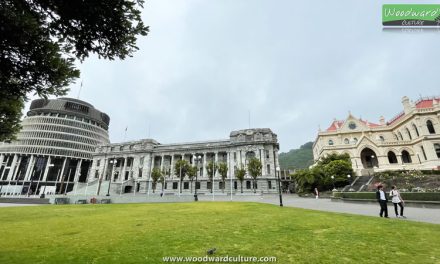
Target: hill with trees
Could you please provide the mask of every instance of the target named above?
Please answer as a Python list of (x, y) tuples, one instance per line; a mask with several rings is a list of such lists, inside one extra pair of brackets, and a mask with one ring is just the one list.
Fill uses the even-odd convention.
[(313, 142), (308, 142), (304, 144), (298, 149), (293, 149), (286, 153), (280, 153), (279, 157), (279, 161), (281, 170), (294, 169), (304, 169), (308, 167), (313, 164), (313, 155), (312, 150)]

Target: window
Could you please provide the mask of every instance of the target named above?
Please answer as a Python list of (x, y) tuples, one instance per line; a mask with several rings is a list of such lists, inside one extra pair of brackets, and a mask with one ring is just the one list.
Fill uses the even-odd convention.
[(268, 183), (268, 189), (272, 189), (272, 181), (269, 180)]
[(266, 167), (267, 171), (266, 174), (270, 174), (270, 164), (267, 164), (267, 169)]
[(411, 157), (408, 151), (404, 150), (401, 154), (402, 154), (402, 159), (403, 163), (410, 163), (412, 162)]
[(209, 191), (212, 187), (212, 182), (207, 182), (207, 189), (209, 189)]
[(184, 189), (189, 189), (189, 182), (184, 182), (184, 187), (183, 185)]
[(431, 134), (435, 134), (435, 130), (433, 124), (431, 120), (428, 120), (426, 123), (428, 130), (429, 133)]
[(235, 182), (234, 180), (234, 189), (237, 190), (238, 185), (236, 180)]
[(394, 152), (390, 151), (388, 153), (388, 160), (390, 164), (393, 164), (398, 163), (397, 158)]
[(238, 153), (234, 152), (234, 156), (233, 159), (234, 157), (234, 162), (236, 162), (237, 156), (236, 154)]
[(379, 136), (379, 140), (382, 142), (386, 141), (385, 140), (383, 136)]
[(330, 146), (334, 144), (333, 142), (334, 141), (330, 139), (328, 142), (328, 146), (329, 144)]
[(251, 189), (251, 181), (246, 181), (246, 189)]
[(345, 144), (349, 144), (349, 139), (347, 138), (345, 138), (344, 141)]
[(356, 144), (358, 141), (358, 139), (356, 138), (353, 139), (354, 144)]
[(269, 150), (265, 150), (266, 154), (266, 159), (269, 159), (270, 158), (270, 154)]
[(195, 184), (195, 187), (196, 189), (200, 189), (200, 182), (197, 181)]
[(412, 140), (412, 137), (410, 132), (408, 128), (406, 128), (406, 131), (410, 140)]
[(178, 187), (178, 182), (173, 182), (173, 186), (172, 184), (173, 189), (177, 189)]
[(422, 153), (424, 157), (425, 160), (427, 160), (427, 157), (423, 146), (421, 146)]
[(435, 145), (434, 143), (434, 147), (436, 152), (437, 157), (440, 158), (440, 144), (436, 143)]
[(419, 133), (416, 125), (414, 124), (412, 124), (413, 128), (416, 133), (417, 137), (419, 137)]

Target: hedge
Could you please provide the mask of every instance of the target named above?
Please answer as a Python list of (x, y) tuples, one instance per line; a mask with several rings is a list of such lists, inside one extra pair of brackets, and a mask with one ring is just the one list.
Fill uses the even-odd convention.
[[(440, 201), (440, 192), (407, 192), (405, 193), (401, 193), (401, 195), (404, 200), (419, 201)], [(376, 195), (375, 192), (333, 192), (333, 197), (338, 198), (359, 199), (376, 199)]]

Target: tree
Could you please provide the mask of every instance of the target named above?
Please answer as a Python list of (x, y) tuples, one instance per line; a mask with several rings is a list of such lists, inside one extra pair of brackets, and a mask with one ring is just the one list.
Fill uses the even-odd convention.
[(224, 162), (220, 162), (218, 165), (218, 171), (221, 177), (222, 181), (222, 192), (224, 192), (225, 186), (225, 180), (227, 176), (228, 168), (227, 164)]
[(190, 166), (188, 162), (188, 161), (181, 159), (183, 160), (178, 160), (175, 164), (174, 169), (175, 175), (179, 175), (180, 187), (180, 192), (182, 192), (182, 182), (187, 173), (188, 170)]
[[(187, 174), (189, 179), (191, 183), (191, 193), (192, 191), (193, 181), (197, 174), (198, 170), (196, 166), (189, 166), (187, 170)], [(197, 189), (197, 186), (196, 187)]]
[(245, 177), (246, 171), (244, 168), (240, 167), (241, 168), (236, 169), (235, 174), (236, 178), (240, 181), (241, 191), (242, 194), (243, 192), (243, 182)]
[(216, 162), (211, 161), (210, 160), (206, 166), (207, 171), (209, 179), (210, 179), (211, 183), (211, 193), (213, 192), (214, 180), (213, 182), (215, 174), (218, 168), (218, 165), (214, 163)]
[[(152, 181), (153, 193), (155, 193), (156, 186), (159, 179), (164, 177), (160, 169), (156, 167), (152, 169), (151, 176)], [(163, 183), (162, 184), (163, 186)]]
[(254, 193), (256, 193), (256, 187), (257, 177), (262, 175), (262, 165), (259, 159), (255, 158), (251, 158), (249, 161), (248, 166), (248, 170), (249, 174), (253, 179), (253, 185)]
[(116, 58), (123, 59), (132, 56), (137, 49), (136, 44), (137, 36), (146, 36), (149, 30), (142, 21), (140, 8), (143, 8), (143, 0), (117, 0), (93, 1), (71, 0), (67, 1), (57, 0), (1, 0), (0, 5), (0, 91), (1, 121), (5, 120), (10, 122), (1, 122), (0, 133), (0, 139), (14, 139), (14, 135), (17, 131), (15, 120), (21, 119), (21, 111), (16, 111), (17, 105), (12, 105), (8, 110), (6, 102), (17, 101), (21, 102), (20, 108), (29, 94), (36, 94), (44, 98), (52, 95), (56, 96), (65, 95), (68, 90), (67, 86), (73, 82), (81, 74), (75, 66), (76, 60), (83, 61), (92, 53), (96, 54), (100, 58), (112, 60)]
[(21, 127), (20, 123), (21, 111), (24, 106), (24, 102), (22, 98), (18, 97), (12, 98), (3, 97), (3, 92), (0, 92), (0, 100), (0, 142), (6, 141), (9, 142), (16, 139), (16, 134), (20, 131)]

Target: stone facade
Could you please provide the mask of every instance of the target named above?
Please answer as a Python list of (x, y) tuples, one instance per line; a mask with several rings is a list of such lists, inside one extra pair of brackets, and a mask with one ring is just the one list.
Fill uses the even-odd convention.
[[(154, 167), (160, 168), (165, 174), (165, 182), (163, 187), (159, 182), (154, 191), (177, 194), (182, 193), (192, 193), (196, 185), (198, 193), (203, 194), (211, 193), (211, 182), (207, 175), (206, 164), (210, 161), (227, 163), (228, 169), (227, 178), (223, 184), (218, 171), (214, 176), (214, 193), (236, 193), (240, 192), (240, 183), (235, 180), (235, 169), (242, 166), (246, 169), (249, 158), (254, 157), (258, 158), (262, 164), (262, 176), (258, 177), (257, 186), (258, 193), (276, 193), (276, 168), (278, 168), (278, 154), (279, 146), (276, 135), (269, 129), (247, 129), (231, 132), (229, 139), (222, 140), (171, 144), (161, 144), (152, 139), (102, 145), (96, 148), (93, 158), (93, 163), (89, 180), (90, 185), (96, 182), (100, 185), (106, 183), (105, 187), (110, 185), (107, 191), (99, 187), (97, 193), (105, 194), (109, 190), (113, 193), (125, 193), (132, 192), (149, 193), (153, 192), (151, 173)], [(197, 181), (190, 182), (187, 177), (180, 183), (180, 177), (174, 173), (175, 162), (183, 158), (192, 165), (198, 166)], [(252, 180), (247, 174), (243, 184), (243, 192), (252, 192)]]
[(38, 193), (43, 190), (49, 193), (64, 193), (72, 190), (75, 182), (86, 182), (91, 165), (92, 155), (97, 145), (109, 143), (108, 134), (108, 127), (110, 119), (106, 114), (96, 109), (89, 103), (74, 98), (61, 98), (57, 99), (39, 99), (32, 101), (30, 108), (22, 122), (22, 128), (17, 136), (17, 140), (10, 143), (0, 143), (0, 177), (1, 193)]
[(408, 97), (403, 97), (402, 102), (404, 110), (386, 123), (382, 116), (378, 124), (357, 118), (350, 114), (345, 120), (334, 120), (327, 130), (319, 132), (313, 146), (314, 161), (330, 153), (346, 153), (350, 155), (354, 171), (359, 175), (365, 175), (374, 171), (395, 170), (428, 170), (440, 168), (440, 97), (422, 98), (412, 103)]

